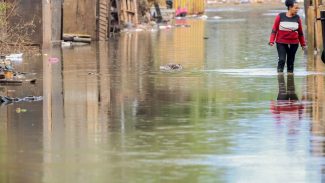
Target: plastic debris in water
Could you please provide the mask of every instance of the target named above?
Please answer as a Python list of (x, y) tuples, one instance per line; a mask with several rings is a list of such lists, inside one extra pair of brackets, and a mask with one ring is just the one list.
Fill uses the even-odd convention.
[(19, 62), (22, 61), (23, 57), (23, 53), (20, 53), (16, 54), (11, 54), (7, 56), (5, 56), (5, 59), (12, 60), (10, 61), (15, 61)]
[(176, 64), (170, 63), (162, 66), (160, 66), (160, 70), (163, 71), (179, 71), (183, 69), (182, 65), (180, 64)]
[(214, 16), (213, 19), (222, 19), (222, 17), (218, 16)]
[(23, 113), (27, 112), (27, 109), (17, 108), (16, 109), (16, 113)]
[(43, 99), (43, 97), (41, 96), (30, 96), (22, 98), (16, 98), (5, 96), (0, 96), (0, 104), (5, 104), (3, 105), (10, 104), (20, 102), (31, 102), (42, 101)]
[(62, 47), (71, 47), (72, 46), (72, 42), (68, 42), (62, 41), (61, 44)]
[(23, 55), (23, 53), (18, 53), (20, 54), (11, 54), (5, 57), (8, 58), (21, 58)]
[(203, 15), (199, 18), (203, 19), (207, 19), (209, 17), (207, 15)]

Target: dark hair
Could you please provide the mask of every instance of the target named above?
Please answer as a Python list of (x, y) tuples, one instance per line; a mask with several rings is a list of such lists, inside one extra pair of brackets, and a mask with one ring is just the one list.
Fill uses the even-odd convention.
[(285, 3), (285, 4), (287, 7), (289, 11), (289, 8), (294, 6), (295, 3), (297, 3), (296, 0), (286, 0)]

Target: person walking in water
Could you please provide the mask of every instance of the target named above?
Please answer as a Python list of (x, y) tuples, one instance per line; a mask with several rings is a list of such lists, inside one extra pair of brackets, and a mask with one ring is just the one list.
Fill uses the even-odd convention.
[(283, 73), (285, 63), (287, 63), (287, 73), (294, 73), (294, 64), (296, 52), (300, 44), (305, 51), (306, 45), (302, 25), (302, 21), (297, 13), (300, 8), (298, 3), (294, 0), (285, 0), (285, 4), (288, 10), (289, 11), (281, 13), (276, 16), (272, 30), (272, 32), (270, 36), (269, 45), (272, 46), (276, 43), (278, 53), (279, 61), (278, 59), (277, 73)]

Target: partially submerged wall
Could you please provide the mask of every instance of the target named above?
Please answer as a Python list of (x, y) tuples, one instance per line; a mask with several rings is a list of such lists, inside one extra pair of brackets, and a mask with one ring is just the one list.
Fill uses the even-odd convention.
[(63, 21), (64, 19), (63, 26), (63, 32), (65, 33), (86, 34), (91, 35), (92, 38), (95, 39), (97, 38), (96, 27), (97, 29), (96, 16), (96, 3), (92, 0), (65, 0), (63, 6)]

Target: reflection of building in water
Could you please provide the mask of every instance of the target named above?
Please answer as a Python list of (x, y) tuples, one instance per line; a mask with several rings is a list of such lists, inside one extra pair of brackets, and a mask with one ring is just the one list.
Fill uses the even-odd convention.
[[(60, 168), (55, 168), (44, 165), (44, 180), (62, 182), (77, 177), (83, 177), (84, 174), (78, 166), (82, 161), (91, 161), (97, 163), (104, 161), (108, 164), (102, 165), (101, 170), (106, 166), (110, 167), (109, 163), (116, 164), (125, 162), (122, 158), (106, 159), (111, 157), (104, 153), (103, 154), (101, 149), (96, 149), (99, 142), (107, 149), (112, 149), (117, 148), (122, 152), (124, 147), (123, 140), (125, 135), (124, 131), (129, 130), (134, 126), (130, 117), (135, 114), (138, 103), (145, 99), (148, 95), (149, 81), (149, 72), (139, 72), (148, 70), (150, 66), (151, 48), (150, 34), (143, 35), (133, 34), (127, 34), (121, 36), (118, 42), (114, 41), (107, 43), (99, 43), (95, 46), (89, 46), (63, 50), (62, 78), (60, 73), (55, 73), (61, 68), (52, 68), (56, 65), (44, 65), (44, 82), (46, 82), (44, 89), (44, 136), (44, 152), (57, 152), (63, 156), (58, 159), (57, 154), (44, 153), (44, 161), (50, 165), (56, 162), (60, 162)], [(114, 180), (123, 179), (123, 170), (110, 173), (99, 172), (99, 180)], [(95, 177), (90, 176), (82, 181), (89, 182)], [(96, 156), (89, 156), (91, 151), (95, 151)], [(110, 133), (110, 131), (119, 132), (121, 129), (121, 133)], [(72, 154), (79, 151), (78, 155)], [(62, 100), (62, 103), (56, 102)]]
[[(42, 102), (21, 102), (16, 104), (6, 105), (0, 105), (0, 182), (24, 182), (28, 183), (37, 182), (42, 182), (39, 176), (40, 172), (36, 170), (41, 170), (42, 155), (39, 153), (42, 148), (42, 142), (37, 136), (42, 133), (42, 113), (40, 112), (42, 109)], [(0, 85), (0, 95), (6, 95), (14, 97), (24, 97), (28, 95), (42, 96), (42, 84), (41, 79), (38, 79), (35, 85), (25, 82), (21, 85), (17, 86), (8, 85), (4, 86)], [(37, 77), (42, 79), (42, 74), (38, 72), (42, 67), (42, 62), (37, 58), (29, 58), (28, 63), (31, 64), (21, 63), (15, 63), (14, 67), (17, 71), (24, 72), (37, 72)], [(24, 109), (28, 112), (21, 113), (17, 112), (19, 108)], [(33, 164), (33, 171), (29, 166)]]
[[(8, 171), (7, 173), (8, 168), (6, 167), (8, 163), (8, 158), (6, 153), (2, 153), (5, 152), (5, 147), (7, 147), (8, 141), (7, 137), (8, 135), (7, 131), (8, 121), (8, 109), (0, 106), (0, 171), (1, 169), (0, 178), (0, 182), (7, 182), (7, 177), (4, 175), (8, 175)], [(0, 86), (0, 95), (1, 95), (7, 92), (6, 91), (5, 88), (1, 88)]]
[(174, 30), (165, 30), (158, 33), (157, 36), (159, 37), (155, 43), (156, 47), (155, 54), (158, 58), (159, 63), (155, 63), (162, 65), (169, 63), (175, 63), (182, 64), (185, 69), (202, 68), (204, 64), (205, 59), (205, 42), (204, 38), (205, 28), (205, 22), (200, 20), (175, 20), (175, 23), (181, 26), (185, 26), (189, 25), (191, 27), (179, 27)]
[[(317, 137), (318, 136), (324, 137), (325, 135), (325, 105), (324, 107), (325, 101), (325, 83), (324, 76), (322, 75), (309, 75), (311, 76), (307, 76), (307, 101), (311, 101), (312, 105), (309, 108), (310, 116), (312, 120), (311, 129), (312, 135)], [(312, 152), (317, 155), (325, 155), (325, 141), (323, 140), (319, 141), (314, 139), (313, 141), (312, 139)], [(323, 64), (320, 60), (309, 62), (314, 64), (316, 71), (323, 73), (325, 69)]]
[[(325, 133), (325, 79), (323, 75), (308, 75), (307, 78), (307, 91), (306, 98), (308, 102), (309, 100), (311, 104), (308, 108), (307, 112), (308, 110), (311, 120), (311, 129), (310, 127), (312, 137), (311, 140), (311, 153), (315, 156), (325, 157), (325, 139), (324, 141)], [(313, 55), (309, 60), (310, 67), (320, 73), (324, 73), (325, 69), (324, 65), (321, 61), (319, 55), (315, 61)], [(321, 183), (325, 181), (325, 167), (322, 165), (322, 179)]]
[[(135, 106), (139, 101), (144, 100), (148, 92), (146, 91), (149, 87), (148, 72), (139, 72), (142, 70), (146, 71), (150, 69), (151, 46), (150, 34), (139, 35), (137, 34), (126, 34), (121, 36), (118, 42), (106, 43), (100, 43), (95, 47), (83, 47), (63, 50), (63, 104), (65, 121), (70, 121), (66, 126), (72, 129), (81, 124), (89, 133), (96, 133), (101, 131), (108, 126), (99, 121), (110, 122), (110, 127), (116, 127), (124, 124), (113, 124), (114, 119), (124, 118), (122, 112), (126, 111), (130, 112), (133, 110), (131, 106)], [(75, 132), (71, 132), (81, 134), (85, 133)]]
[[(114, 125), (121, 125), (122, 128), (125, 128), (125, 117), (136, 114), (137, 107), (140, 102), (145, 100), (149, 93), (148, 89), (153, 87), (149, 81), (149, 71), (152, 64), (152, 51), (150, 34), (123, 34), (118, 44), (110, 44), (110, 65), (114, 65), (114, 67), (108, 67), (111, 78), (111, 85), (110, 89), (111, 97), (111, 111), (110, 111), (112, 122), (117, 119), (120, 119), (120, 124), (114, 123)], [(118, 50), (118, 54), (117, 56), (114, 50)]]

